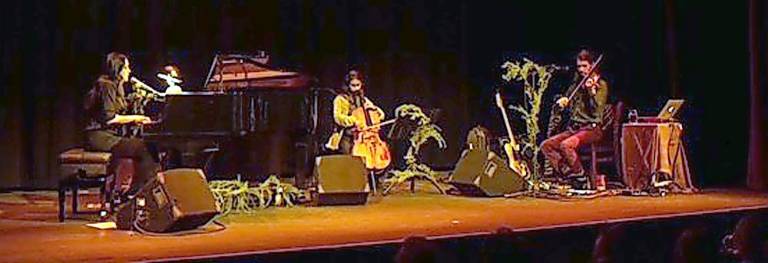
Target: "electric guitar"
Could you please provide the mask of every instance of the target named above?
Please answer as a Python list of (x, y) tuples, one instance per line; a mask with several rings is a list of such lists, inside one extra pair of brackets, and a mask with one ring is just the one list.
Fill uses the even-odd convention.
[(501, 112), (505, 125), (508, 137), (510, 141), (504, 144), (504, 150), (508, 158), (509, 162), (509, 167), (515, 172), (524, 178), (528, 178), (529, 174), (529, 169), (525, 163), (516, 157), (520, 149), (519, 145), (516, 142), (505, 107), (499, 92), (497, 92), (495, 97), (497, 106)]

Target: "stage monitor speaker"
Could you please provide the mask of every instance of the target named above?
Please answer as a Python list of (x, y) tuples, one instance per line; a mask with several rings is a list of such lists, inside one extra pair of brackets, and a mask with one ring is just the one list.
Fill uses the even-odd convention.
[(369, 186), (367, 176), (367, 171), (361, 158), (349, 155), (329, 155), (316, 157), (314, 175), (318, 182), (316, 199), (317, 205), (357, 205), (366, 203), (369, 190)]
[(527, 184), (524, 179), (508, 167), (508, 162), (497, 155), (494, 152), (483, 149), (475, 148), (476, 149), (467, 150), (457, 164), (449, 179), (449, 183), (459, 189), (463, 194), (475, 196), (487, 196), (494, 197), (525, 190)]
[(215, 200), (202, 170), (198, 169), (173, 169), (159, 173), (157, 177), (146, 184), (136, 196), (134, 206), (136, 211), (134, 217), (136, 225), (146, 231), (162, 233), (193, 229), (206, 224), (219, 213)]

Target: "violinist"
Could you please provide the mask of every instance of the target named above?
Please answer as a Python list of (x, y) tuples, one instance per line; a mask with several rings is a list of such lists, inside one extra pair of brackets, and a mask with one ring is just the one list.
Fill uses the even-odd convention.
[[(587, 178), (577, 153), (579, 148), (600, 140), (602, 136), (602, 131), (599, 125), (606, 105), (609, 91), (608, 83), (602, 78), (598, 69), (592, 70), (595, 65), (596, 57), (593, 52), (586, 50), (581, 50), (576, 57), (577, 74), (574, 83), (565, 94), (571, 94), (575, 92), (571, 99), (564, 97), (559, 98), (556, 102), (562, 108), (570, 108), (570, 118), (566, 125), (566, 130), (547, 139), (543, 142), (541, 147), (543, 155), (549, 160), (556, 173), (560, 173), (568, 178), (582, 181)], [(578, 84), (584, 78), (588, 78), (579, 89)]]
[(354, 117), (353, 112), (357, 109), (363, 107), (367, 109), (373, 109), (373, 112), (378, 115), (380, 119), (384, 117), (384, 112), (370, 100), (364, 96), (364, 86), (359, 72), (355, 70), (351, 70), (346, 76), (340, 92), (333, 101), (333, 111), (335, 127), (335, 133), (331, 137), (326, 147), (332, 150), (335, 150), (343, 154), (351, 154), (354, 143), (354, 135), (358, 132), (356, 127), (362, 125), (358, 122), (364, 121)]

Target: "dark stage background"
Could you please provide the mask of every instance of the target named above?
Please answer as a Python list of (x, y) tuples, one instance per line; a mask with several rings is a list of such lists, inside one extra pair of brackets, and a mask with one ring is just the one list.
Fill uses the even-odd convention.
[[(644, 114), (654, 114), (670, 96), (688, 99), (683, 113), (688, 151), (697, 186), (738, 186), (747, 182), (748, 152), (752, 152), (752, 175), (762, 174), (765, 157), (763, 145), (766, 110), (765, 93), (766, 6), (760, 0), (720, 2), (666, 0), (646, 1), (422, 1), (393, 0), (357, 1), (50, 1), (30, 0), (6, 2), (0, 13), (0, 66), (0, 157), (0, 188), (50, 188), (56, 184), (56, 154), (82, 142), (82, 98), (100, 71), (106, 53), (113, 50), (129, 53), (135, 74), (156, 85), (154, 74), (167, 61), (179, 64), (188, 88), (199, 87), (215, 54), (265, 50), (273, 56), (272, 64), (282, 68), (304, 72), (319, 79), (319, 87), (336, 88), (349, 65), (361, 68), (368, 79), (368, 95), (390, 114), (397, 105), (405, 102), (443, 110), (439, 124), (443, 127), (450, 147), (443, 154), (428, 148), (424, 157), (435, 166), (451, 166), (457, 160), (467, 131), (478, 123), (502, 133), (500, 117), (491, 100), (494, 88), (502, 84), (500, 66), (505, 60), (526, 55), (540, 62), (572, 66), (574, 53), (585, 45), (607, 54), (603, 70), (611, 82), (613, 100), (621, 99)], [(553, 85), (548, 100), (563, 88)], [(765, 182), (759, 177), (753, 188), (761, 188)], [(519, 93), (507, 90), (509, 96), (521, 97)], [(750, 126), (754, 144), (750, 150)]]

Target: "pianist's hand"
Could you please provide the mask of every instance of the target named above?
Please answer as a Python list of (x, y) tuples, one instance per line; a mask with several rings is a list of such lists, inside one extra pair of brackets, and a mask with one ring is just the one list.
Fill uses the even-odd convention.
[(152, 121), (149, 117), (142, 115), (120, 115), (118, 114), (112, 119), (108, 121), (107, 122), (108, 125), (121, 124), (145, 124), (152, 123)]
[(141, 124), (151, 124), (152, 122), (151, 118), (148, 117), (143, 115), (137, 115), (137, 119), (136, 123)]

